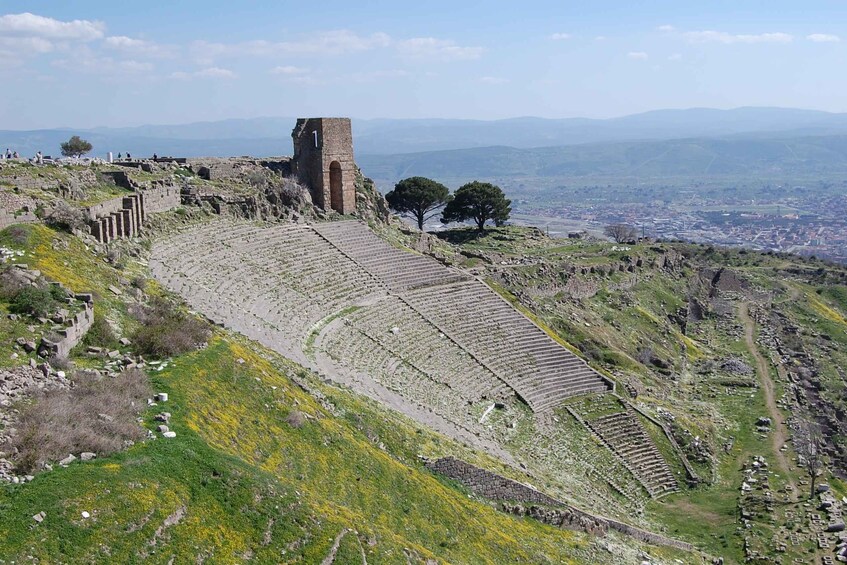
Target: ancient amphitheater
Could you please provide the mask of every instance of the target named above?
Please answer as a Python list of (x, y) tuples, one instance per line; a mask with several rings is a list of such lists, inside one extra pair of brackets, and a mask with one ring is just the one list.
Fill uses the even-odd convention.
[[(391, 405), (404, 404), (411, 416), (426, 421), (426, 414), (461, 431), (460, 436), (479, 442), (479, 425), (496, 406), (511, 402), (524, 403), (539, 419), (565, 408), (615, 454), (651, 496), (661, 496), (678, 488), (672, 472), (629, 408), (612, 395), (613, 384), (555, 341), (481, 281), (420, 254), (391, 246), (359, 221), (261, 225), (253, 223), (220, 221), (189, 228), (159, 241), (152, 251), (151, 266), (154, 276), (167, 287), (181, 294), (195, 310), (276, 350), (297, 361), (349, 384)], [(493, 449), (507, 460), (509, 454)]]

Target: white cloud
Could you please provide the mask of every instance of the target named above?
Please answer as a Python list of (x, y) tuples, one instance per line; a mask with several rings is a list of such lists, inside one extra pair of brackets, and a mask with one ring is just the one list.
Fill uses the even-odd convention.
[(284, 66), (278, 66), (271, 69), (270, 73), (278, 75), (293, 76), (301, 75), (309, 72), (309, 70), (304, 68), (288, 65)]
[(157, 44), (149, 41), (122, 36), (109, 36), (104, 39), (104, 45), (109, 48), (120, 51), (154, 57), (171, 57), (175, 55), (176, 48), (172, 46), (166, 46)]
[(604, 41), (606, 40), (606, 36), (599, 35), (594, 38), (595, 41)]
[(666, 32), (670, 32), (675, 31), (675, 27), (671, 25), (660, 25), (662, 26), (658, 26), (657, 30), (659, 31)]
[(682, 55), (678, 53), (671, 54), (668, 58), (669, 61), (679, 61), (683, 59)]
[(815, 42), (819, 43), (832, 42), (840, 42), (841, 40), (838, 35), (829, 34), (815, 33), (815, 34), (806, 35), (806, 39)]
[(552, 40), (566, 40), (572, 38), (571, 34), (567, 33), (553, 33), (548, 37)]
[(411, 72), (401, 69), (389, 69), (385, 70), (379, 70), (354, 73), (349, 77), (356, 82), (365, 83), (372, 82), (384, 79), (397, 79), (408, 78), (414, 76)]
[(456, 60), (467, 60), (478, 59), (484, 52), (483, 47), (463, 46), (457, 45), (455, 41), (426, 37), (419, 37), (401, 41), (397, 44), (398, 50), (402, 55), (412, 58), (441, 60), (445, 61)]
[(62, 21), (29, 13), (9, 14), (0, 16), (0, 33), (28, 37), (39, 37), (52, 40), (67, 40), (90, 41), (103, 37), (106, 25), (102, 22), (85, 20)]
[(789, 34), (778, 32), (755, 34), (732, 34), (725, 32), (710, 30), (705, 30), (701, 31), (690, 31), (683, 34), (686, 39), (693, 43), (715, 42), (720, 43), (727, 44), (746, 43), (744, 44), (767, 43), (788, 43), (793, 41), (793, 36)]
[(48, 53), (54, 50), (54, 44), (49, 40), (39, 37), (0, 37), (0, 46), (7, 52), (32, 55), (37, 54)]
[(231, 79), (236, 77), (235, 73), (228, 69), (216, 67), (210, 67), (195, 72), (193, 75), (197, 77), (210, 78)]
[(230, 44), (201, 41), (195, 41), (190, 46), (190, 50), (195, 59), (206, 62), (225, 56), (272, 56), (307, 55), (326, 56), (365, 51), (388, 46), (392, 41), (387, 34), (380, 32), (365, 36), (346, 30), (337, 30), (318, 33), (295, 41), (272, 42), (265, 40), (256, 40)]
[(154, 67), (151, 63), (132, 60), (116, 60), (110, 57), (100, 57), (90, 52), (78, 54), (72, 59), (58, 59), (51, 62), (53, 67), (72, 72), (83, 72), (91, 74), (96, 74), (113, 75), (117, 73), (124, 74), (131, 74), (144, 73), (152, 71)]
[(228, 69), (217, 67), (208, 67), (206, 68), (191, 72), (179, 71), (171, 73), (171, 78), (182, 80), (187, 80), (193, 78), (227, 79), (232, 79), (236, 77), (236, 74), (232, 71)]
[(488, 76), (484, 76), (479, 79), (479, 81), (486, 84), (495, 85), (505, 84), (509, 82), (509, 80), (505, 78), (500, 77)]
[(0, 53), (4, 60), (5, 66), (18, 66), (31, 56), (69, 49), (72, 43), (84, 43), (103, 37), (105, 27), (104, 23), (85, 20), (62, 21), (28, 13), (8, 14), (0, 16)]
[(633, 51), (627, 53), (627, 57), (630, 59), (637, 60), (647, 60), (649, 57), (647, 53), (645, 52), (638, 51), (638, 52)]

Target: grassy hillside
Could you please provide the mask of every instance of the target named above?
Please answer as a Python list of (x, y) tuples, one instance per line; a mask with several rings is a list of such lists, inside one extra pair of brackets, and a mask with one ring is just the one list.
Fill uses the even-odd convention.
[[(501, 227), (480, 236), (469, 230), (446, 231), (441, 237), (462, 244), (459, 260), (473, 265), (500, 291), (549, 327), (599, 369), (615, 377), (621, 395), (638, 394), (632, 402), (667, 426), (700, 479), (699, 485), (647, 505), (643, 514), (653, 525), (734, 561), (796, 557), (804, 561), (818, 549), (811, 509), (808, 505), (808, 477), (797, 461), (792, 431), (799, 418), (811, 419), (832, 430), (823, 477), (835, 489), (843, 489), (844, 428), (838, 416), (845, 408), (843, 364), (847, 353), (846, 269), (814, 260), (680, 244), (645, 244), (622, 246), (604, 242), (551, 240), (536, 230)], [(768, 489), (742, 495), (741, 486), (755, 457), (763, 457), (769, 468)], [(746, 528), (738, 515), (759, 499), (771, 501), (752, 515)], [(767, 416), (778, 422), (770, 429), (760, 429), (756, 421)], [(717, 276), (722, 268), (733, 275)], [(785, 544), (784, 554), (774, 551)]]
[[(326, 386), (304, 370), (238, 337), (218, 329), (205, 348), (168, 360), (161, 371), (147, 365), (154, 391), (170, 393), (168, 401), (144, 410), (143, 426), (155, 429), (154, 416), (164, 410), (172, 414), (169, 425), (177, 437), (168, 439), (159, 434), (120, 453), (38, 474), (30, 483), (0, 486), (0, 563), (36, 559), (45, 562), (203, 562), (321, 562), (336, 547), (336, 562), (402, 563), (427, 561), (463, 563), (632, 562), (640, 549), (631, 541), (610, 537), (600, 540), (506, 515), (425, 470), (417, 456), (452, 453), (497, 470), (499, 464), (425, 430), (346, 391)], [(129, 335), (135, 322), (127, 313), (133, 302), (144, 303), (162, 292), (150, 283), (145, 292), (129, 292), (127, 278), (144, 273), (144, 264), (135, 260), (113, 266), (73, 237), (36, 225), (0, 233), (0, 245), (26, 251), (23, 261), (76, 291), (95, 291), (98, 312)], [(9, 338), (2, 341), (4, 366), (27, 363), (25, 356), (12, 357)], [(98, 361), (78, 351), (73, 360), (80, 366), (95, 366)], [(676, 557), (673, 551), (644, 548), (662, 560)], [(126, 290), (119, 296), (108, 290), (110, 284)], [(32, 517), (42, 511), (46, 516), (39, 524)]]

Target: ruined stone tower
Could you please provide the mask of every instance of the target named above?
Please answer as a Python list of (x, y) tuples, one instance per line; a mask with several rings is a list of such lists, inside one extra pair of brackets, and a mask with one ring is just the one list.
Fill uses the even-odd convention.
[(351, 214), (355, 212), (355, 166), (353, 156), (351, 122), (349, 118), (299, 118), (292, 133), (294, 149), (293, 160), (294, 171), (299, 181), (310, 189), (314, 203), (326, 210), (331, 209), (343, 214)]

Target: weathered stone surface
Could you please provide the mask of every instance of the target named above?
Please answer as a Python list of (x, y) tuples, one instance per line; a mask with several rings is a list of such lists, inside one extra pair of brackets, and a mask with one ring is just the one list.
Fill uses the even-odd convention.
[(353, 157), (351, 122), (349, 118), (299, 118), (292, 133), (294, 146), (293, 167), (296, 175), (301, 183), (309, 187), (314, 203), (326, 210), (331, 209), (343, 214), (351, 214), (355, 212), (356, 201), (355, 182), (355, 165)]

